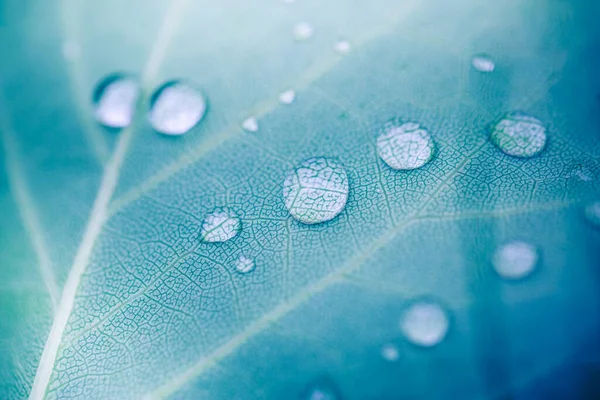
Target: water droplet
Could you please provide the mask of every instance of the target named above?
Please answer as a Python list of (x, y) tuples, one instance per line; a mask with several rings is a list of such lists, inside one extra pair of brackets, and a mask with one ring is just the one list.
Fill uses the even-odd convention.
[(244, 274), (250, 272), (255, 268), (255, 264), (253, 260), (248, 258), (244, 256), (241, 256), (236, 262), (235, 267), (237, 271)]
[(393, 362), (397, 361), (399, 357), (399, 352), (397, 346), (393, 344), (387, 344), (382, 347), (381, 351), (381, 355), (386, 361)]
[(535, 268), (538, 258), (537, 250), (534, 246), (528, 243), (520, 241), (514, 241), (504, 245), (497, 249), (493, 257), (493, 265), (496, 271), (502, 278), (509, 279), (520, 279), (530, 274)]
[(431, 302), (420, 302), (412, 305), (405, 313), (400, 325), (401, 329), (408, 340), (414, 344), (425, 347), (431, 347), (441, 342), (445, 337), (449, 328), (449, 321), (445, 311), (438, 304)]
[(596, 227), (600, 227), (600, 201), (596, 201), (586, 206), (584, 212), (587, 219), (590, 223)]
[(349, 42), (345, 40), (341, 40), (337, 42), (336, 42), (334, 46), (334, 50), (339, 53), (342, 54), (347, 54), (350, 50), (351, 47)]
[(309, 38), (313, 35), (313, 26), (306, 22), (299, 22), (294, 28), (294, 36), (296, 40), (305, 40)]
[(106, 78), (99, 84), (94, 93), (93, 97), (95, 118), (103, 125), (112, 128), (123, 128), (129, 126), (132, 120), (136, 101), (139, 94), (139, 87), (137, 83), (133, 78), (122, 75), (115, 74)]
[(336, 386), (328, 379), (322, 379), (320, 380), (310, 385), (310, 386), (301, 397), (302, 400), (340, 400), (341, 396)]
[(484, 55), (478, 55), (480, 56), (475, 56), (472, 60), (472, 65), (477, 71), (484, 72), (493, 72), (495, 68), (495, 64), (493, 60), (488, 56)]
[(199, 91), (186, 84), (179, 81), (171, 81), (158, 88), (152, 96), (149, 117), (150, 122), (156, 131), (168, 135), (180, 135), (185, 133), (195, 126), (204, 116), (207, 106), (205, 99)]
[(342, 165), (336, 161), (320, 157), (306, 159), (293, 171), (289, 173), (284, 182), (283, 192), (286, 207), (295, 219), (306, 224), (315, 224), (330, 220), (337, 216), (344, 208), (347, 200), (349, 188), (347, 174)]
[(387, 165), (396, 170), (412, 170), (421, 167), (431, 160), (433, 156), (435, 147), (432, 139), (427, 130), (421, 127), (418, 123), (412, 122), (403, 123), (395, 122), (388, 122), (384, 127), (377, 139), (377, 149), (379, 155)]
[(201, 240), (208, 242), (224, 242), (236, 236), (240, 229), (241, 224), (239, 218), (229, 212), (222, 209), (217, 209), (206, 216), (202, 224), (201, 233)]
[(243, 129), (244, 129), (249, 132), (257, 132), (259, 128), (258, 123), (255, 117), (250, 117), (243, 121), (242, 125)]
[(504, 116), (502, 120), (495, 125), (491, 134), (491, 139), (493, 143), (505, 153), (512, 156), (521, 157), (531, 157), (542, 151), (546, 142), (546, 129), (538, 119), (521, 112), (510, 112)]
[(296, 95), (294, 90), (287, 90), (282, 93), (281, 93), (279, 97), (279, 101), (283, 104), (291, 104), (295, 99), (295, 95)]

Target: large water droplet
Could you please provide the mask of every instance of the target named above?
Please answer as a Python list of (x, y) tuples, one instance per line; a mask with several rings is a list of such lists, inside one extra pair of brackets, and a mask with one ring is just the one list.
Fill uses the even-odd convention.
[(137, 98), (139, 94), (139, 87), (137, 83), (133, 78), (122, 75), (111, 75), (102, 81), (95, 90), (93, 98), (95, 118), (103, 125), (112, 128), (123, 128), (131, 124)]
[(542, 151), (546, 142), (546, 130), (541, 121), (522, 112), (509, 112), (494, 127), (491, 134), (491, 139), (493, 143), (505, 153), (512, 156), (521, 157), (531, 157)]
[(251, 259), (244, 256), (241, 256), (236, 262), (235, 267), (238, 272), (243, 273), (243, 274), (248, 273), (254, 270), (255, 266), (254, 260)]
[(596, 227), (600, 228), (600, 201), (596, 201), (586, 206), (584, 211), (586, 218), (590, 223)]
[(495, 68), (495, 64), (493, 60), (489, 57), (485, 55), (477, 55), (479, 56), (475, 56), (472, 60), (472, 65), (477, 71), (484, 72), (493, 72)]
[(171, 81), (158, 88), (152, 96), (149, 117), (150, 122), (156, 131), (168, 135), (180, 135), (185, 133), (195, 126), (203, 117), (205, 113), (207, 105), (205, 99), (199, 91), (186, 84), (179, 81)]
[(383, 346), (381, 350), (381, 355), (384, 359), (385, 360), (391, 362), (396, 362), (399, 358), (399, 351), (397, 346), (393, 344), (389, 343)]
[(449, 321), (445, 311), (436, 303), (423, 301), (412, 305), (405, 313), (400, 324), (401, 329), (408, 340), (414, 344), (425, 347), (429, 347), (439, 344), (445, 337), (449, 328)]
[(217, 209), (206, 216), (202, 224), (201, 233), (201, 240), (208, 242), (224, 242), (236, 236), (240, 229), (241, 224), (238, 217), (223, 209)]
[(538, 259), (537, 251), (535, 247), (528, 243), (520, 241), (513, 241), (502, 246), (497, 249), (493, 257), (493, 265), (497, 273), (502, 277), (506, 279), (520, 279), (530, 274), (534, 269)]
[(330, 220), (339, 214), (344, 208), (347, 200), (349, 188), (347, 173), (341, 164), (334, 160), (321, 157), (306, 159), (293, 171), (289, 173), (284, 182), (283, 193), (286, 206), (292, 216), (299, 221), (308, 224), (314, 224)]
[(421, 167), (431, 160), (434, 153), (434, 143), (427, 130), (421, 127), (418, 123), (412, 122), (401, 123), (399, 122), (388, 122), (384, 127), (377, 139), (377, 150), (379, 155), (387, 165), (396, 170), (411, 170)]
[(520, 279), (525, 277), (531, 273), (537, 264), (538, 256), (535, 246), (528, 243), (518, 241), (514, 241), (506, 244), (497, 249), (492, 260), (495, 270), (502, 278), (509, 279)]

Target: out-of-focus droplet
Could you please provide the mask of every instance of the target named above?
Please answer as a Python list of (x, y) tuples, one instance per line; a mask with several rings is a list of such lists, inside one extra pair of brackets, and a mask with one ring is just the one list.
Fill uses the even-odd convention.
[(287, 91), (282, 92), (279, 97), (279, 101), (283, 104), (291, 104), (295, 99), (296, 94), (294, 90), (285, 90)]
[(300, 41), (309, 39), (313, 34), (313, 29), (312, 25), (306, 22), (301, 22), (297, 24), (296, 24), (294, 28), (294, 35), (295, 39)]
[(334, 46), (334, 50), (338, 53), (341, 54), (346, 54), (350, 51), (351, 47), (350, 43), (346, 40), (339, 40), (341, 41), (336, 42)]
[(381, 349), (381, 355), (383, 359), (389, 362), (395, 362), (398, 360), (399, 356), (399, 351), (397, 346), (393, 344), (389, 343), (384, 345)]
[(506, 279), (521, 279), (532, 273), (537, 263), (538, 259), (537, 249), (532, 245), (528, 243), (520, 241), (513, 241), (499, 247), (494, 254), (492, 262), (495, 269), (499, 276)]
[(250, 117), (243, 121), (242, 126), (243, 129), (249, 132), (257, 132), (259, 128), (257, 120), (255, 117)]
[(584, 211), (586, 218), (589, 222), (589, 223), (598, 228), (600, 228), (600, 201), (595, 201), (585, 207)]
[(116, 74), (104, 79), (98, 86), (93, 95), (94, 109), (95, 118), (101, 124), (110, 128), (124, 128), (131, 124), (135, 108), (135, 104), (139, 95), (139, 87), (137, 81), (130, 77), (124, 75)]
[(436, 303), (423, 301), (413, 304), (404, 314), (400, 324), (400, 327), (406, 338), (413, 344), (424, 347), (431, 347), (440, 343), (445, 337), (449, 328), (449, 321), (445, 311)]
[(200, 122), (205, 114), (207, 106), (206, 101), (202, 94), (197, 90), (186, 84), (179, 81), (171, 81), (158, 88), (152, 96), (149, 117), (150, 122), (155, 130), (160, 133), (167, 135), (181, 135), (187, 132)]
[(475, 70), (482, 72), (493, 72), (495, 68), (495, 64), (493, 60), (488, 56), (484, 55), (479, 55), (472, 58), (472, 65)]
[(284, 182), (283, 188), (284, 202), (291, 215), (298, 221), (308, 224), (315, 224), (330, 220), (337, 216), (345, 208), (349, 190), (348, 178), (344, 167), (337, 161), (321, 157), (306, 159), (299, 166), (289, 173)]

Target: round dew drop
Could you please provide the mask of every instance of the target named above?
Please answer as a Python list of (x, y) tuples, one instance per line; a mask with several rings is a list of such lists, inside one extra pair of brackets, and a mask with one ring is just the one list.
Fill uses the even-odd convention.
[(131, 125), (136, 102), (139, 95), (139, 88), (138, 84), (133, 78), (122, 75), (111, 75), (103, 80), (98, 86), (94, 93), (93, 97), (95, 118), (101, 124), (107, 127), (120, 129)]
[(306, 159), (296, 168), (288, 174), (284, 182), (283, 191), (285, 206), (296, 220), (306, 224), (314, 224), (323, 222), (333, 219), (344, 209), (348, 197), (349, 187), (347, 174), (343, 166), (337, 161), (321, 157)]
[(493, 60), (489, 57), (485, 55), (478, 55), (480, 56), (475, 56), (472, 60), (472, 65), (475, 70), (482, 72), (493, 72), (495, 68), (495, 64)]
[(522, 112), (512, 112), (505, 115), (494, 127), (491, 134), (491, 140), (501, 151), (511, 156), (527, 158), (535, 156), (543, 150), (547, 139), (546, 134), (546, 130), (541, 121)]
[(502, 246), (496, 250), (492, 260), (494, 268), (500, 277), (507, 279), (520, 279), (525, 277), (532, 273), (537, 263), (538, 259), (537, 249), (532, 245), (528, 243), (520, 241), (513, 241)]
[(396, 122), (388, 122), (383, 128), (377, 139), (377, 150), (379, 155), (386, 164), (392, 168), (398, 170), (411, 170), (419, 168), (423, 166), (432, 159), (434, 152), (434, 143), (428, 131), (415, 122), (400, 123)]
[(200, 122), (205, 114), (207, 106), (206, 100), (199, 91), (186, 84), (179, 81), (171, 81), (158, 88), (152, 96), (149, 117), (150, 123), (157, 132), (167, 135), (181, 135), (187, 132)]
[(431, 347), (440, 343), (445, 337), (449, 328), (449, 321), (445, 311), (438, 304), (430, 302), (420, 302), (412, 305), (405, 313), (400, 323), (400, 327), (407, 340), (416, 345), (424, 347)]
[(206, 216), (202, 224), (201, 231), (201, 240), (208, 242), (224, 242), (236, 236), (240, 230), (241, 224), (238, 217), (222, 209), (217, 209)]
[(399, 358), (399, 352), (397, 346), (393, 344), (387, 344), (382, 347), (381, 351), (381, 355), (383, 359), (389, 362), (396, 362)]
[(255, 264), (253, 260), (244, 256), (241, 256), (236, 262), (235, 267), (238, 272), (243, 274), (248, 273), (254, 270), (255, 266)]

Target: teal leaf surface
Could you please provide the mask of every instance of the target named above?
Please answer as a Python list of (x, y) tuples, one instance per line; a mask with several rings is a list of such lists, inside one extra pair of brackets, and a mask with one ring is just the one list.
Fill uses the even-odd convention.
[[(585, 219), (584, 208), (600, 198), (600, 87), (599, 28), (594, 20), (600, 6), (588, 1), (501, 0), (497, 1), (387, 0), (208, 1), (176, 0), (88, 1), (0, 0), (0, 33), (4, 57), (0, 67), (0, 213), (0, 399), (291, 399), (327, 397), (345, 399), (437, 398), (486, 399), (539, 396), (540, 380), (550, 386), (559, 372), (567, 383), (554, 391), (564, 398), (589, 398), (590, 384), (582, 379), (600, 366), (600, 298), (599, 294), (600, 230)], [(305, 224), (291, 215), (284, 198), (284, 181), (304, 160), (328, 159), (344, 171), (342, 211), (321, 205), (313, 213), (328, 216), (326, 222)], [(183, 80), (207, 97), (206, 113), (198, 125), (179, 137), (155, 133), (147, 117), (153, 91), (172, 80)], [(427, 131), (435, 145), (421, 167), (411, 170), (394, 170), (379, 157), (376, 139), (390, 120), (414, 121)], [(92, 97), (97, 85), (116, 72), (136, 77), (141, 89), (131, 125), (120, 130), (103, 128), (94, 118)], [(510, 112), (523, 112), (541, 121), (547, 136), (543, 149), (532, 157), (510, 157), (489, 140), (494, 125)], [(428, 349), (415, 346), (402, 336), (400, 317), (418, 300), (433, 301), (448, 313), (449, 329), (442, 342)], [(498, 247), (513, 241), (529, 242), (539, 252), (534, 272), (520, 281), (502, 280), (491, 263)], [(203, 238), (203, 225), (214, 210), (226, 210), (230, 219), (209, 231), (217, 240)], [(491, 72), (474, 69), (471, 59), (484, 53), (493, 62)], [(386, 360), (380, 353), (390, 342), (398, 347), (397, 361)], [(280, 94), (293, 89), (292, 101), (280, 101)]]

